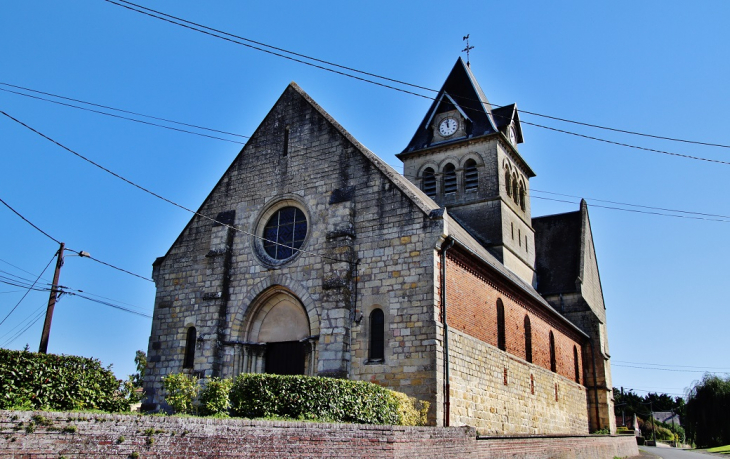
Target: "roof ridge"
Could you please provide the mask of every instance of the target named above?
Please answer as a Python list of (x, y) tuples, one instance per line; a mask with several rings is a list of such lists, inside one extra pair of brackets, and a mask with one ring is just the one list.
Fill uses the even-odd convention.
[(426, 215), (432, 211), (440, 207), (422, 191), (399, 173), (377, 155), (362, 144), (340, 124), (304, 90), (296, 82), (292, 82), (287, 86), (298, 93), (303, 98), (341, 134), (389, 179), (393, 184), (399, 188), (401, 192), (414, 202)]

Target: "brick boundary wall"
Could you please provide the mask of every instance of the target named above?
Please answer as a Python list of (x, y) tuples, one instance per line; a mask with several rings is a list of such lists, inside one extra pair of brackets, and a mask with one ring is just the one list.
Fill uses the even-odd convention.
[[(136, 452), (140, 458), (180, 459), (185, 458), (340, 458), (490, 458), (544, 458), (567, 457), (579, 459), (601, 459), (639, 455), (634, 437), (587, 436), (561, 437), (477, 438), (475, 429), (470, 427), (413, 427), (242, 420), (59, 412), (26, 412), (0, 411), (0, 457), (20, 459), (99, 458), (130, 458)], [(42, 416), (46, 423), (36, 421), (32, 432), (25, 431), (34, 416)]]

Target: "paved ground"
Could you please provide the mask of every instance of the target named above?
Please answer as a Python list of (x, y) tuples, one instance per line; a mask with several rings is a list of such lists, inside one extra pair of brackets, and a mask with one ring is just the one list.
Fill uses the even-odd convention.
[(730, 457), (730, 456), (726, 455), (692, 451), (688, 450), (683, 450), (674, 448), (658, 447), (640, 446), (639, 449), (642, 454), (642, 457), (647, 459), (659, 457), (663, 459), (710, 459), (713, 457)]

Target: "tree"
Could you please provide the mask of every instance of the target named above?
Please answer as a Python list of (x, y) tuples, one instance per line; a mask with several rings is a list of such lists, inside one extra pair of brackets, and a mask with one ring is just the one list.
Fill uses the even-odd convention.
[(712, 447), (730, 444), (730, 376), (725, 378), (709, 374), (705, 374), (702, 380), (695, 383), (690, 390), (686, 408), (686, 423), (688, 430), (688, 437), (693, 440), (698, 447)]
[(146, 369), (147, 361), (146, 353), (137, 349), (134, 361), (136, 366), (137, 373), (130, 375), (130, 380), (132, 381), (134, 388), (141, 388), (143, 381)]

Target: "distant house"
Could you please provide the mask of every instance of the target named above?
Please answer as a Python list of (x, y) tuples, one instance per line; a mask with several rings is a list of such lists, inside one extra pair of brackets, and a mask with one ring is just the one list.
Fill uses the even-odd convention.
[(680, 419), (679, 415), (672, 412), (658, 412), (654, 411), (653, 415), (656, 421), (662, 422), (668, 424), (672, 424), (681, 425)]

